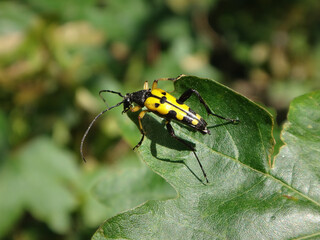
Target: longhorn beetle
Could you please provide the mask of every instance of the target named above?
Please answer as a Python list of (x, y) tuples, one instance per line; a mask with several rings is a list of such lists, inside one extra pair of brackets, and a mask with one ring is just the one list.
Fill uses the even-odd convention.
[(185, 75), (181, 75), (176, 78), (162, 78), (155, 80), (152, 85), (152, 89), (149, 89), (148, 82), (144, 82), (144, 88), (145, 89), (124, 95), (119, 92), (108, 90), (101, 90), (99, 94), (105, 103), (105, 100), (101, 94), (106, 92), (116, 94), (123, 98), (123, 100), (115, 105), (108, 108), (99, 113), (92, 121), (85, 132), (81, 141), (80, 150), (81, 155), (84, 161), (86, 161), (83, 152), (83, 145), (86, 137), (93, 124), (101, 115), (110, 110), (123, 104), (124, 109), (121, 113), (126, 113), (127, 111), (136, 112), (140, 110), (145, 106), (147, 110), (143, 110), (139, 113), (138, 118), (139, 126), (142, 136), (140, 140), (133, 150), (139, 147), (143, 142), (145, 134), (141, 121), (147, 112), (152, 112), (165, 119), (166, 128), (171, 136), (183, 144), (192, 151), (202, 171), (207, 183), (209, 183), (206, 173), (195, 151), (196, 151), (194, 147), (184, 140), (176, 136), (173, 128), (169, 121), (175, 120), (184, 124), (204, 134), (210, 134), (205, 120), (188, 106), (184, 103), (193, 93), (197, 96), (200, 102), (205, 108), (208, 114), (227, 121), (225, 124), (232, 123), (234, 124), (240, 121), (237, 119), (230, 119), (216, 114), (212, 112), (199, 93), (199, 92), (194, 89), (188, 89), (177, 99), (165, 91), (158, 88), (158, 80), (170, 80), (175, 81)]

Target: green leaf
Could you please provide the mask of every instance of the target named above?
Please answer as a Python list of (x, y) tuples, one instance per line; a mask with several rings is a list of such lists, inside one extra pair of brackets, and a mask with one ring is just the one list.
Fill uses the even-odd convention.
[(286, 143), (282, 148), (275, 160), (275, 166), (272, 170), (272, 174), (277, 178), (289, 185), (307, 199), (319, 205), (320, 199), (320, 117), (320, 90), (297, 98), (291, 104), (288, 116), (288, 121), (284, 126), (284, 130), (281, 136), (282, 140)]
[(117, 163), (105, 170), (105, 177), (95, 186), (94, 191), (95, 197), (108, 208), (108, 216), (111, 217), (118, 213), (134, 207), (148, 200), (155, 199), (166, 199), (174, 197), (176, 193), (168, 183), (162, 178), (150, 170), (147, 166), (137, 159), (136, 155), (132, 155), (132, 157), (128, 157), (128, 155), (124, 161), (117, 161)]
[(0, 178), (0, 210), (1, 214), (0, 221), (0, 237), (4, 236), (11, 229), (13, 225), (19, 218), (22, 214), (23, 210), (23, 195), (21, 192), (21, 180), (18, 176), (19, 176), (19, 168), (18, 164), (14, 161), (8, 161), (4, 163), (1, 161)]
[[(173, 124), (177, 136), (195, 144), (198, 155), (207, 173), (210, 182), (207, 186), (200, 181), (203, 177), (200, 169), (192, 153), (169, 136), (159, 118), (151, 114), (142, 121), (148, 136), (139, 150), (146, 163), (156, 172), (166, 179), (179, 193), (175, 199), (164, 201), (152, 200), (132, 210), (120, 214), (106, 221), (97, 231), (92, 239), (239, 239), (287, 239), (291, 238), (320, 236), (319, 173), (320, 163), (316, 161), (319, 150), (319, 129), (320, 119), (319, 115), (320, 91), (295, 100), (290, 108), (289, 123), (283, 132), (283, 139), (286, 145), (282, 148), (275, 161), (271, 159), (274, 143), (272, 135), (273, 122), (270, 114), (256, 104), (214, 81), (192, 77), (184, 77), (175, 83), (176, 90), (173, 94), (177, 97), (190, 87), (197, 90), (216, 114), (231, 118), (238, 118), (241, 122), (237, 125), (230, 124), (211, 129), (212, 135), (203, 135), (177, 123)], [(190, 106), (206, 119), (210, 125), (222, 123), (221, 119), (207, 116), (202, 105), (195, 96), (186, 101)], [(305, 149), (301, 143), (308, 145)], [(292, 149), (290, 153), (287, 149)]]
[(75, 182), (78, 177), (78, 171), (73, 156), (69, 153), (60, 149), (50, 140), (44, 137), (40, 137), (25, 145), (15, 155), (5, 161), (0, 170), (0, 210), (1, 214), (0, 223), (0, 236), (6, 233), (14, 223), (21, 215), (24, 209), (28, 211), (37, 219), (46, 222), (50, 228), (59, 233), (64, 233), (70, 229), (70, 212), (75, 209), (77, 202), (75, 198), (70, 191), (70, 183)]

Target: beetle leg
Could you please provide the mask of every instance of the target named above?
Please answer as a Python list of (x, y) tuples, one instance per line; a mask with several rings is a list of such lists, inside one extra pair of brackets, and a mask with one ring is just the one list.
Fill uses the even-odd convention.
[(176, 81), (182, 77), (187, 75), (181, 74), (177, 77), (175, 78), (161, 78), (154, 80), (157, 81), (169, 81), (167, 80), (172, 81)]
[(208, 178), (207, 180), (207, 176), (199, 159), (195, 151), (195, 148), (188, 143), (184, 140), (176, 136), (174, 130), (169, 121), (167, 121), (166, 124), (167, 129), (170, 135), (177, 140), (183, 144), (191, 150), (194, 154), (197, 160), (200, 167), (205, 178), (207, 183), (209, 183)]
[(139, 125), (140, 131), (142, 135), (141, 139), (138, 143), (133, 149), (133, 150), (139, 147), (140, 147), (140, 146), (142, 143), (144, 139), (145, 133), (143, 129), (142, 123), (141, 120), (145, 115), (146, 112), (148, 112), (148, 110), (144, 110), (140, 112), (138, 116)]
[(178, 77), (174, 78), (161, 78), (154, 80), (152, 87), (152, 89), (156, 89), (158, 84), (158, 81), (169, 81), (167, 80), (171, 81), (175, 81), (179, 79), (184, 76), (185, 76), (184, 74), (180, 74)]
[(152, 85), (152, 90), (157, 88), (158, 84), (158, 79), (154, 80), (154, 81)]
[(138, 105), (130, 108), (131, 112), (135, 112), (139, 111), (142, 107)]
[(189, 99), (192, 94), (194, 93), (198, 98), (200, 102), (205, 108), (207, 112), (207, 113), (222, 119), (227, 121), (231, 123), (237, 123), (240, 121), (236, 119), (234, 119), (226, 118), (217, 114), (213, 113), (205, 102), (204, 100), (199, 93), (199, 92), (194, 89), (189, 89), (183, 93), (180, 97), (177, 102), (182, 104), (183, 103), (188, 99)]

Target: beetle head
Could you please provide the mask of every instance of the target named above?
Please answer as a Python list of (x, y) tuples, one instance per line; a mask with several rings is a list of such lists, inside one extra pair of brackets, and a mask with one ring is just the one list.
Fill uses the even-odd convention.
[(130, 110), (132, 103), (131, 96), (130, 94), (126, 94), (124, 97), (123, 103), (124, 109), (122, 112), (122, 113), (126, 113), (129, 109)]

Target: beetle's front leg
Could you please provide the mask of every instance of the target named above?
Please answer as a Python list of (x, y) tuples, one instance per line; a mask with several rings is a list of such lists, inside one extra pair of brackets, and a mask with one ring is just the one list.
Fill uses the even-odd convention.
[[(144, 110), (140, 112), (138, 116), (139, 126), (140, 131), (142, 135), (141, 139), (138, 143), (133, 149), (134, 150), (139, 147), (140, 147), (140, 146), (142, 143), (144, 139), (145, 133), (143, 128), (142, 123), (141, 121), (143, 117), (144, 117), (147, 112), (149, 112), (148, 110)], [(136, 110), (137, 111), (140, 109)]]

